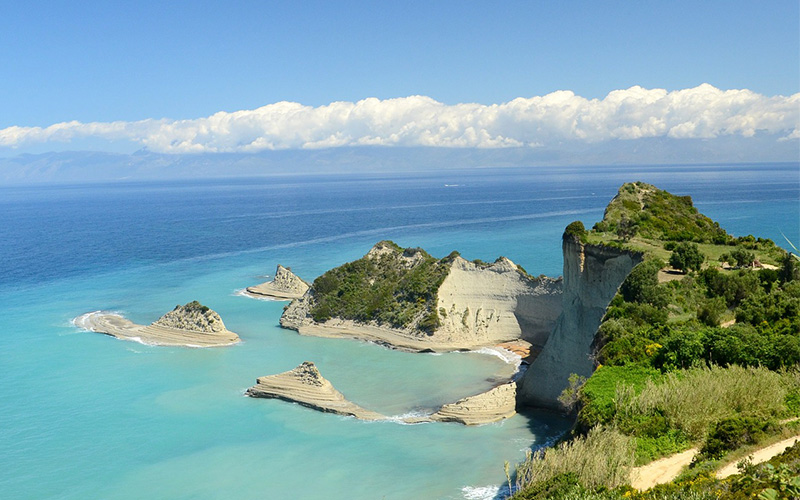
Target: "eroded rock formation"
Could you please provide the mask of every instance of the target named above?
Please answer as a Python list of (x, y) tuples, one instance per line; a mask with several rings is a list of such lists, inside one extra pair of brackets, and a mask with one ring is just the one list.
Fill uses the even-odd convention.
[(444, 405), (430, 417), (434, 421), (449, 421), (458, 422), (468, 425), (483, 424), (502, 420), (513, 416), (516, 412), (516, 402), (517, 386), (516, 382), (509, 382), (477, 395), (464, 398), (454, 403)]
[[(255, 398), (274, 398), (296, 403), (320, 411), (358, 418), (364, 420), (384, 420), (390, 417), (366, 409), (348, 400), (326, 379), (322, 376), (313, 362), (306, 361), (294, 369), (278, 374), (258, 378), (255, 385), (249, 388), (245, 394)], [(509, 382), (477, 395), (468, 397), (443, 406), (430, 416), (417, 416), (399, 419), (406, 423), (445, 422), (457, 422), (467, 425), (476, 425), (494, 422), (514, 415), (516, 404), (516, 382)]]
[(349, 401), (326, 379), (322, 376), (313, 362), (306, 361), (294, 369), (278, 374), (258, 378), (255, 385), (246, 391), (247, 396), (259, 398), (276, 398), (300, 404), (320, 411), (355, 417), (364, 420), (380, 420), (386, 417), (378, 413), (367, 410)]
[(609, 247), (583, 244), (577, 238), (565, 234), (562, 245), (564, 259), (563, 268), (563, 307), (554, 329), (542, 351), (524, 375), (519, 388), (520, 401), (524, 404), (555, 409), (559, 407), (557, 398), (568, 383), (568, 377), (573, 373), (589, 378), (595, 367), (592, 357), (592, 344), (601, 321), (610, 302), (629, 273), (643, 259), (641, 254)]
[(294, 274), (291, 270), (279, 264), (276, 270), (274, 279), (270, 281), (254, 286), (246, 288), (246, 292), (251, 295), (258, 297), (266, 297), (281, 300), (289, 300), (301, 297), (309, 288), (309, 284)]
[[(524, 339), (538, 348), (544, 345), (561, 311), (561, 280), (544, 277), (536, 278), (530, 277), (508, 258), (501, 258), (491, 264), (470, 262), (457, 255), (440, 261), (447, 266), (446, 275), (436, 291), (435, 313), (440, 324), (431, 331), (422, 331), (414, 320), (409, 327), (399, 327), (373, 321), (359, 321), (335, 316), (322, 321), (315, 321), (312, 312), (316, 302), (314, 286), (287, 307), (280, 320), (283, 327), (293, 329), (304, 335), (359, 338), (398, 348), (420, 351), (442, 351), (479, 348), (517, 339)], [(397, 254), (396, 265), (408, 269), (418, 265), (428, 255), (418, 249), (401, 249), (390, 242), (380, 242), (369, 251), (365, 258), (379, 259), (393, 253)]]

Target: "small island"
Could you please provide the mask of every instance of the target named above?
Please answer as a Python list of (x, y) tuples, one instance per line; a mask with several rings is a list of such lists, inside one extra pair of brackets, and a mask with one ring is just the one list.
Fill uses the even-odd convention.
[(239, 336), (226, 328), (219, 314), (195, 300), (184, 305), (178, 305), (171, 311), (149, 325), (138, 325), (118, 314), (98, 311), (85, 314), (74, 319), (73, 323), (78, 327), (88, 331), (106, 334), (120, 339), (134, 341), (149, 345), (199, 347), (212, 347), (227, 346), (240, 342)]
[(309, 288), (309, 284), (304, 281), (293, 273), (290, 268), (287, 268), (279, 264), (276, 270), (274, 279), (261, 284), (245, 288), (244, 294), (256, 298), (266, 298), (274, 300), (291, 300), (299, 298), (303, 296)]

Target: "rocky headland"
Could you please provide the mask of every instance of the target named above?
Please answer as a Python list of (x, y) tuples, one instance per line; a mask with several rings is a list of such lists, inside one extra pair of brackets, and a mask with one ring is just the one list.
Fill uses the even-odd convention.
[(309, 284), (294, 274), (290, 269), (279, 264), (276, 270), (274, 279), (264, 283), (246, 288), (245, 293), (256, 298), (268, 298), (276, 300), (290, 300), (299, 298), (303, 296), (309, 288)]
[(544, 345), (561, 311), (561, 280), (544, 277), (533, 278), (509, 259), (502, 257), (490, 264), (477, 261), (467, 261), (455, 252), (439, 261), (420, 249), (403, 249), (391, 242), (383, 241), (375, 245), (363, 258), (330, 271), (317, 278), (305, 294), (287, 307), (281, 318), (281, 325), (307, 335), (357, 338), (411, 351), (445, 351), (474, 349), (522, 339), (537, 347)]
[(179, 305), (149, 325), (138, 325), (118, 314), (99, 311), (88, 313), (73, 319), (75, 325), (86, 330), (109, 335), (120, 339), (134, 341), (150, 345), (199, 347), (214, 347), (231, 345), (240, 342), (239, 336), (226, 328), (219, 314), (196, 301), (183, 305)]

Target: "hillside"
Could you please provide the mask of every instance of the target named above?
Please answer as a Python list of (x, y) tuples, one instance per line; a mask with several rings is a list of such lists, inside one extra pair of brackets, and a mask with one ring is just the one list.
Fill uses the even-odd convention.
[[(795, 448), (782, 463), (780, 476), (776, 465), (752, 467), (730, 481), (713, 480), (714, 470), (754, 447), (797, 433), (798, 424), (790, 419), (800, 414), (800, 266), (796, 257), (777, 247), (772, 241), (751, 236), (735, 237), (697, 211), (689, 197), (676, 196), (644, 183), (624, 184), (606, 209), (603, 220), (588, 231), (577, 220), (565, 230), (565, 298), (574, 293), (580, 305), (594, 276), (598, 284), (611, 268), (605, 259), (585, 260), (586, 255), (600, 255), (602, 248), (634, 252), (642, 257), (611, 296), (590, 340), (584, 336), (590, 325), (558, 335), (561, 318), (540, 359), (561, 336), (584, 347), (583, 356), (592, 360), (593, 368), (561, 379), (560, 403), (565, 411), (574, 412), (578, 418), (573, 433), (559, 447), (531, 456), (517, 468), (515, 498), (677, 498), (745, 498), (782, 485), (800, 472)], [(691, 468), (670, 485), (640, 494), (629, 488), (631, 468), (693, 447), (699, 450)], [(523, 381), (523, 394), (530, 378), (538, 376), (536, 360)], [(759, 498), (795, 498), (791, 495)], [(550, 366), (560, 366), (558, 358)]]

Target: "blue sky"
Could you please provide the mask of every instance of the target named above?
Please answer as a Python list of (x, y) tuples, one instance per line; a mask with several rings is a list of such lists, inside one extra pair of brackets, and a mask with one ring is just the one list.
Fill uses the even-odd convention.
[[(381, 100), (421, 95), (447, 106), (461, 103), (500, 104), (568, 89), (584, 99), (602, 99), (610, 92), (635, 86), (672, 91), (695, 88), (706, 82), (719, 90), (746, 89), (765, 98), (800, 93), (800, 3), (795, 0), (764, 3), (727, 1), (691, 2), (484, 2), (458, 1), (422, 2), (291, 2), (257, 1), (221, 2), (153, 2), (7, 2), (0, 17), (0, 131), (9, 127), (45, 127), (66, 121), (100, 122), (203, 118), (221, 111), (251, 110), (285, 100), (316, 108), (339, 100), (354, 103), (373, 96)], [(25, 145), (9, 140), (5, 142), (23, 152)], [(780, 109), (798, 107), (790, 102)], [(83, 142), (92, 140), (84, 131)]]

